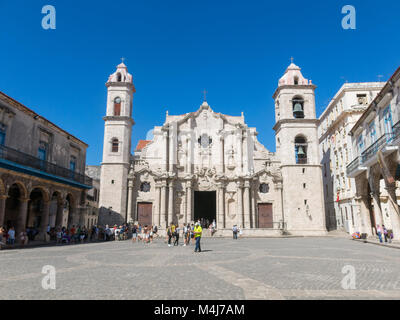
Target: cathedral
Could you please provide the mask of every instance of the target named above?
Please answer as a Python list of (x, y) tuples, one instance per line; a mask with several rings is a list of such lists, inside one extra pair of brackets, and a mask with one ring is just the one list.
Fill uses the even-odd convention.
[(172, 223), (191, 223), (203, 218), (211, 222), (215, 220), (217, 228), (217, 236), (231, 235), (233, 225), (239, 226), (247, 236), (326, 235), (322, 175), (318, 149), (317, 124), (315, 105), (315, 84), (304, 78), (299, 67), (291, 63), (282, 77), (274, 94), (276, 123), (274, 127), (276, 139), (276, 153), (270, 152), (258, 141), (256, 128), (247, 126), (244, 115), (227, 115), (216, 112), (205, 100), (196, 111), (180, 115), (167, 115), (164, 124), (154, 127), (152, 140), (141, 140), (132, 156), (131, 152), (133, 97), (135, 90), (132, 75), (128, 73), (126, 65), (121, 63), (107, 81), (108, 94), (105, 121), (104, 143), (99, 204), (101, 216), (109, 223), (137, 222), (143, 225), (158, 225), (162, 231)]

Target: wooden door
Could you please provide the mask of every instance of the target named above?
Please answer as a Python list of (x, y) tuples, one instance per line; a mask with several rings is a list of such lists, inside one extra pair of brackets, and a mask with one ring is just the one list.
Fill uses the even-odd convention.
[(263, 204), (258, 204), (258, 228), (273, 228), (273, 213), (272, 204), (268, 203), (261, 203)]
[(152, 203), (138, 203), (137, 207), (138, 211), (137, 210), (138, 216), (138, 221), (142, 226), (149, 225), (149, 226), (152, 225)]

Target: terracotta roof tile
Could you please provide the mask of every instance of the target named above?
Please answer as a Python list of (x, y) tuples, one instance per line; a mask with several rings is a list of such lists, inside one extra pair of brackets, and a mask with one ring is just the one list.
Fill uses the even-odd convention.
[(145, 147), (152, 141), (150, 140), (139, 140), (139, 141), (136, 147), (135, 151), (140, 151)]

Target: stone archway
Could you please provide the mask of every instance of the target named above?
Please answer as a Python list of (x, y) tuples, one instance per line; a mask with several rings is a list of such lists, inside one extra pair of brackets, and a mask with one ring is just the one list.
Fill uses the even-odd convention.
[(46, 237), (49, 221), (50, 199), (49, 194), (46, 188), (39, 186), (34, 186), (29, 195), (28, 211), (27, 212), (26, 226), (30, 229), (35, 230), (35, 234), (39, 233), (39, 238), (34, 239), (47, 240), (47, 237)]
[(21, 216), (24, 212), (20, 211), (24, 209), (23, 206), (23, 201), (26, 197), (25, 191), (25, 187), (20, 184), (22, 183), (14, 183), (8, 188), (7, 197), (5, 204), (5, 213), (2, 224), (7, 230), (11, 227), (17, 228), (22, 221)]

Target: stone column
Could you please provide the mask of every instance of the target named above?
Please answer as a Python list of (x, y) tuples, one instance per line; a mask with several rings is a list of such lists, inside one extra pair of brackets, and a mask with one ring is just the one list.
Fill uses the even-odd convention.
[(20, 198), (19, 201), (18, 217), (19, 217), (18, 225), (16, 229), (16, 237), (19, 236), (19, 233), (26, 230), (26, 223), (28, 211), (28, 202), (31, 200), (28, 198)]
[(242, 133), (241, 129), (238, 129), (237, 136), (236, 135), (237, 143), (237, 164), (237, 172), (239, 176), (242, 172), (242, 163), (243, 159), (242, 138)]
[(174, 183), (175, 182), (171, 181), (169, 183), (169, 188), (168, 193), (169, 191), (168, 208), (168, 225), (170, 225), (173, 223), (174, 209)]
[(250, 220), (250, 185), (249, 181), (245, 181), (244, 188), (244, 196), (243, 194), (244, 200), (244, 227), (249, 228), (251, 227)]
[(136, 221), (135, 216), (135, 210), (133, 209), (135, 204), (134, 201), (134, 193), (133, 189), (134, 185), (134, 181), (132, 178), (128, 178), (128, 194), (127, 213), (127, 220), (128, 222), (132, 222)]
[(160, 204), (161, 190), (161, 186), (160, 184), (156, 184), (156, 190), (155, 195), (156, 193), (155, 206), (154, 219), (154, 223), (158, 226), (160, 226)]
[(392, 226), (393, 234), (393, 239), (396, 240), (400, 240), (400, 222), (399, 207), (397, 203), (396, 191), (396, 187), (395, 185), (391, 185), (386, 187), (387, 190), (389, 195), (388, 208), (388, 210)]
[(243, 230), (244, 226), (243, 207), (243, 187), (242, 182), (238, 182), (237, 185), (237, 201), (236, 205), (237, 219), (239, 225)]
[(58, 227), (62, 227), (63, 219), (63, 213), (64, 205), (64, 201), (57, 201), (57, 205), (56, 218), (55, 224), (56, 228)]
[(4, 226), (5, 213), (6, 201), (8, 197), (7, 195), (1, 195), (0, 198), (0, 227)]
[(163, 161), (164, 171), (167, 172), (168, 170), (168, 140), (167, 135), (168, 137), (168, 133), (169, 132), (165, 131), (161, 134), (163, 134), (163, 145), (164, 149), (163, 152), (163, 158), (162, 156)]
[(355, 200), (358, 206), (359, 206), (361, 222), (360, 231), (362, 233), (366, 233), (369, 235), (373, 234), (372, 233), (372, 228), (371, 224), (370, 213), (367, 204), (368, 199), (368, 195), (363, 195), (365, 196), (356, 197)]
[[(383, 218), (380, 205), (379, 194), (378, 192), (373, 192), (370, 194), (373, 202), (373, 206), (374, 210), (375, 221), (376, 225), (378, 225), (382, 226), (383, 222)], [(375, 226), (374, 226), (375, 228), (377, 227)]]
[(257, 227), (256, 218), (256, 210), (257, 196), (257, 192), (256, 188), (252, 187), (251, 188), (251, 225), (252, 228), (256, 228)]
[(225, 169), (224, 160), (224, 138), (222, 135), (219, 140), (220, 142), (220, 172), (223, 173), (224, 173)]
[[(249, 163), (248, 146), (248, 133), (247, 130), (244, 134), (243, 149), (243, 170), (247, 175), (249, 172)], [(248, 227), (250, 226), (249, 224)]]
[(193, 154), (192, 151), (193, 146), (192, 143), (192, 137), (190, 133), (189, 133), (187, 137), (188, 141), (187, 152), (187, 167), (186, 169), (187, 173), (191, 173), (192, 171), (192, 166), (193, 162), (192, 155)]
[(42, 240), (47, 241), (49, 240), (49, 237), (47, 235), (47, 229), (49, 220), (50, 206), (50, 201), (43, 201), (43, 207), (41, 223), (40, 229), (40, 233)]
[(187, 219), (186, 223), (190, 223), (194, 220), (193, 211), (193, 194), (192, 181), (187, 181), (187, 204), (186, 208), (187, 212)]
[(162, 183), (161, 189), (161, 193), (160, 218), (160, 223), (163, 228), (164, 228), (167, 226), (166, 213), (167, 215), (166, 208), (166, 198), (167, 184), (164, 180)]
[(217, 229), (221, 229), (225, 228), (225, 200), (225, 189), (223, 183), (222, 183), (218, 185), (218, 201), (217, 199), (218, 206), (218, 214), (217, 225)]

